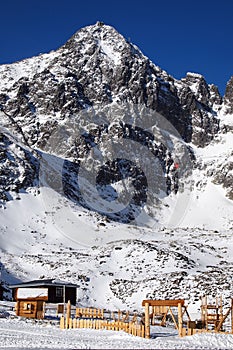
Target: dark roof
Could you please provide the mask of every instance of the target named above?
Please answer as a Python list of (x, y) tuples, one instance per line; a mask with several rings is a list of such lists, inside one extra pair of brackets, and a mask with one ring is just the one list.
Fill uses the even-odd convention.
[(52, 286), (63, 287), (63, 286), (77, 288), (78, 286), (78, 285), (67, 282), (54, 279), (42, 279), (40, 280), (36, 280), (25, 282), (20, 283), (8, 286), (11, 288), (29, 287), (33, 287)]

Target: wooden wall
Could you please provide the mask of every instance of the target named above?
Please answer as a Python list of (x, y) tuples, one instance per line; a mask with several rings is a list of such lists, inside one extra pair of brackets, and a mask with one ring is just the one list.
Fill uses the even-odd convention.
[(29, 318), (37, 318), (41, 319), (44, 318), (44, 302), (35, 300), (36, 301), (30, 300), (21, 300), (16, 302), (16, 315), (19, 316)]

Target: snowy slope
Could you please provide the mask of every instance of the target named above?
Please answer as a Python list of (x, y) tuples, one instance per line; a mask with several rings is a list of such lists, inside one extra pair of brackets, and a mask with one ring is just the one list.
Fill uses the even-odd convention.
[(220, 334), (204, 334), (191, 336), (183, 338), (178, 338), (174, 329), (169, 328), (155, 327), (154, 338), (148, 340), (126, 334), (122, 331), (118, 332), (102, 330), (81, 329), (69, 330), (61, 330), (51, 326), (36, 325), (31, 322), (26, 322), (18, 320), (0, 320), (1, 343), (0, 347), (7, 349), (17, 349), (21, 348), (28, 349), (40, 349), (44, 348), (53, 349), (113, 349), (186, 349), (233, 349), (233, 336)]

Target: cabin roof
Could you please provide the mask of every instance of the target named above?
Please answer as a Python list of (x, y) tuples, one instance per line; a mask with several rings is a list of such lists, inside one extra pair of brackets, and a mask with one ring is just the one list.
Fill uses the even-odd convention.
[(25, 282), (20, 283), (8, 286), (13, 289), (14, 288), (40, 287), (48, 286), (63, 287), (68, 287), (77, 288), (78, 286), (78, 285), (64, 281), (62, 281), (54, 279), (43, 279), (39, 280), (36, 280)]

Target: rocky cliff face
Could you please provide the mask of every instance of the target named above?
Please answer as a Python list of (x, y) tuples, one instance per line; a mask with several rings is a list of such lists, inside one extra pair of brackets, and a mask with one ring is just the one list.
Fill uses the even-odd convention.
[[(98, 106), (98, 110), (107, 105), (127, 103), (158, 112), (175, 127), (181, 140), (199, 147), (206, 147), (220, 130), (220, 120), (218, 114), (223, 102), (216, 86), (207, 84), (203, 76), (191, 73), (187, 73), (186, 77), (178, 81), (154, 64), (134, 45), (126, 40), (112, 27), (98, 23), (95, 25), (83, 28), (73, 35), (69, 41), (56, 51), (9, 65), (0, 66), (1, 86), (0, 102), (1, 108), (1, 123), (9, 130), (14, 131), (26, 147), (45, 149), (48, 139), (57, 127), (67, 122), (71, 116), (77, 115), (86, 108)], [(150, 144), (154, 143), (152, 150), (159, 159), (167, 186), (165, 191), (168, 196), (171, 191), (177, 191), (179, 187), (177, 180), (173, 175), (171, 165), (175, 163), (177, 154), (160, 144), (148, 139), (146, 134), (142, 132), (131, 130), (132, 139), (137, 142), (140, 137), (140, 142), (150, 149)], [(113, 129), (114, 115), (108, 123), (91, 132), (77, 141), (77, 147), (73, 147), (69, 155), (71, 160), (78, 159), (92, 148)], [(98, 180), (103, 186), (118, 180), (119, 163), (113, 162), (109, 165), (112, 175), (107, 181), (102, 168), (102, 180)], [(233, 98), (232, 89), (232, 77), (227, 86), (224, 102), (228, 113), (232, 113)], [(123, 120), (115, 125), (118, 137), (126, 134), (127, 125)], [(15, 176), (22, 186), (28, 186), (30, 181), (25, 183), (20, 174), (16, 171)], [(33, 164), (30, 160), (24, 168), (28, 175), (32, 173)], [(11, 161), (15, 168), (19, 160), (13, 157)], [(2, 136), (4, 142), (3, 149), (8, 148), (6, 137)], [(134, 180), (143, 175), (139, 172)], [(5, 176), (4, 163), (3, 161), (3, 176)], [(26, 151), (22, 150), (26, 159)], [(143, 188), (142, 181), (139, 187)], [(2, 181), (1, 186), (6, 188)], [(131, 175), (130, 170), (127, 177)], [(8, 197), (4, 194), (2, 198)]]
[(226, 105), (227, 111), (228, 113), (232, 114), (233, 112), (233, 75), (228, 82), (226, 88), (224, 98), (224, 104)]
[(2, 133), (0, 133), (0, 197), (0, 201), (7, 201), (13, 199), (19, 199), (18, 195), (19, 191), (24, 191), (30, 187), (35, 186), (38, 172), (38, 161), (30, 152), (26, 150), (11, 139)]
[[(185, 141), (194, 143), (199, 146), (207, 145), (218, 130), (218, 121), (215, 110), (221, 102), (221, 98), (216, 87), (208, 85), (201, 75), (188, 73), (186, 77), (180, 81), (176, 80), (154, 64), (136, 47), (127, 41), (112, 27), (97, 24), (80, 30), (63, 46), (55, 52), (24, 61), (15, 65), (1, 67), (1, 76), (4, 81), (0, 98), (5, 110), (10, 113), (19, 124), (23, 127), (27, 126), (26, 134), (31, 144), (37, 143), (40, 139), (44, 139), (49, 128), (48, 121), (41, 122), (39, 115), (46, 115), (52, 124), (89, 106), (97, 104), (107, 104), (117, 101), (127, 101), (137, 104), (141, 104), (159, 112), (173, 124)], [(15, 71), (20, 72), (18, 80), (14, 75)], [(229, 91), (225, 97), (229, 101)]]

